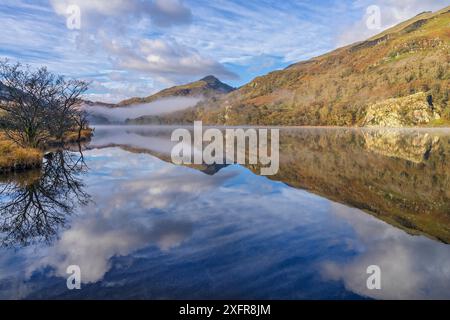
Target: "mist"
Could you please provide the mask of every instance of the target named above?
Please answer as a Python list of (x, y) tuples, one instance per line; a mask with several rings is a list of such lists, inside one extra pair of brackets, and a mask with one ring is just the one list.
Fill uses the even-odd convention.
[(175, 97), (171, 98), (166, 98), (155, 101), (151, 103), (120, 107), (116, 108), (112, 108), (96, 105), (89, 107), (85, 107), (93, 119), (98, 118), (106, 119), (112, 123), (122, 123), (129, 119), (134, 119), (145, 116), (154, 116), (181, 110), (194, 106), (204, 98), (202, 97)]

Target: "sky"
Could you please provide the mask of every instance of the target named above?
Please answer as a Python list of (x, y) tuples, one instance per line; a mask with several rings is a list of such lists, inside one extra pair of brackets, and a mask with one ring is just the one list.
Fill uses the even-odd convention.
[(285, 67), (293, 63), (311, 58), (348, 44), (365, 39), (424, 11), (436, 11), (450, 4), (449, 0), (235, 0), (0, 0), (0, 58), (6, 58), (36, 67), (47, 66), (50, 71), (72, 78), (83, 79), (91, 83), (87, 98), (94, 101), (117, 102), (130, 97), (146, 96), (168, 87), (197, 80), (208, 75), (213, 75), (235, 87), (241, 86), (254, 78)]

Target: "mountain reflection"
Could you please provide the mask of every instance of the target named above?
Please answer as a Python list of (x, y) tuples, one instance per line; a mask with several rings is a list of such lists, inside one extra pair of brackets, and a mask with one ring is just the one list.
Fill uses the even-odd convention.
[(440, 139), (438, 136), (434, 136), (428, 133), (412, 132), (403, 132), (396, 130), (391, 130), (386, 129), (382, 130), (373, 130), (363, 131), (365, 142), (368, 149), (385, 156), (407, 160), (418, 164), (429, 159), (431, 152), (436, 151), (439, 145)]
[(35, 171), (4, 177), (0, 181), (0, 245), (5, 247), (18, 246), (26, 246), (39, 241), (49, 242), (54, 239), (59, 229), (65, 226), (68, 218), (79, 204), (84, 205), (89, 201), (89, 196), (84, 190), (84, 185), (79, 175), (86, 171), (83, 155), (63, 150), (57, 150), (46, 155), (42, 169)]
[(280, 155), (280, 171), (273, 179), (285, 182), (291, 186), (308, 190), (336, 201), (364, 210), (377, 217), (412, 234), (422, 233), (450, 244), (450, 162), (450, 135), (448, 131), (430, 130), (354, 130), (350, 129), (304, 130), (286, 130), (281, 138)]
[[(450, 131), (443, 129), (352, 129), (334, 128), (330, 129), (318, 128), (282, 128), (280, 132), (280, 169), (277, 175), (268, 178), (283, 182), (293, 187), (307, 190), (332, 200), (364, 210), (382, 220), (413, 234), (423, 234), (450, 244), (450, 156)], [(170, 163), (170, 150), (174, 143), (170, 141), (171, 127), (99, 127), (93, 146), (98, 147), (118, 146), (130, 152), (141, 153), (148, 153)], [(210, 168), (190, 166), (213, 175), (223, 168), (219, 166)], [(257, 175), (261, 169), (257, 166), (247, 166)]]

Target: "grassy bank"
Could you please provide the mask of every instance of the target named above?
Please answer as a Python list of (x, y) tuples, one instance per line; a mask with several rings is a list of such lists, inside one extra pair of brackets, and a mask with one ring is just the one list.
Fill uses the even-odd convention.
[(40, 149), (24, 148), (18, 146), (7, 138), (4, 134), (0, 132), (0, 173), (25, 170), (41, 167), (42, 162), (43, 153)]
[[(93, 134), (93, 130), (91, 129), (86, 129), (81, 131), (80, 138), (78, 132), (72, 131), (65, 134), (62, 144), (74, 144), (78, 142), (85, 142), (90, 140)], [(62, 145), (60, 144), (62, 143), (55, 140), (49, 140), (47, 144), (48, 144), (48, 147), (53, 147)]]
[(444, 119), (440, 118), (442, 119), (437, 119), (433, 121), (429, 124), (429, 127), (446, 127), (444, 128), (450, 127), (450, 120)]
[[(22, 148), (9, 139), (4, 133), (0, 132), (0, 174), (10, 172), (22, 171), (41, 167), (44, 153), (44, 150), (31, 148)], [(78, 142), (78, 132), (68, 132), (64, 139), (64, 143), (74, 143)], [(87, 141), (91, 138), (93, 131), (89, 129), (81, 131), (81, 142)], [(54, 144), (49, 141), (50, 146)]]

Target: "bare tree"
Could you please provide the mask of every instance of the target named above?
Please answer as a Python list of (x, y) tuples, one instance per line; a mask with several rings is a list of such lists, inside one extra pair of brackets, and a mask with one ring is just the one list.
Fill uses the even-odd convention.
[(78, 132), (78, 142), (80, 142), (82, 138), (81, 135), (82, 135), (82, 131), (88, 129), (89, 122), (88, 117), (89, 116), (88, 112), (82, 109), (79, 109), (77, 113), (76, 111), (74, 114), (74, 122), (76, 123)]
[[(57, 235), (58, 231), (66, 226), (67, 220), (80, 206), (87, 205), (90, 201), (90, 196), (84, 190), (85, 186), (80, 177), (88, 170), (81, 155), (63, 150), (59, 150), (49, 154), (46, 158), (43, 169), (36, 178), (36, 172), (26, 172), (9, 181), (3, 181), (0, 190), (0, 247), (26, 246), (33, 243), (42, 242), (51, 242)], [(25, 179), (17, 179), (23, 175)]]
[(0, 111), (4, 111), (0, 124), (10, 138), (18, 144), (25, 147), (40, 147), (51, 138), (61, 142), (65, 133), (77, 127), (76, 116), (79, 112), (80, 96), (88, 89), (88, 85), (85, 81), (67, 80), (63, 77), (51, 73), (44, 67), (34, 71), (28, 66), (23, 66), (19, 63), (12, 65), (6, 60), (0, 62), (0, 80), (7, 99), (0, 102)]

